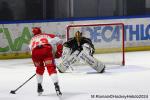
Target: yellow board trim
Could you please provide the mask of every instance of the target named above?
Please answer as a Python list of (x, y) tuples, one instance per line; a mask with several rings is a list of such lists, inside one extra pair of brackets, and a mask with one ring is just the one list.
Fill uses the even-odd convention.
[(32, 55), (28, 52), (24, 53), (9, 53), (5, 54), (7, 53), (1, 54), (0, 53), (0, 57), (1, 61), (3, 59), (15, 59), (26, 58), (30, 58), (31, 56)]
[[(120, 48), (103, 48), (101, 49), (97, 49), (96, 48), (95, 53), (99, 54), (100, 53), (105, 53), (118, 52), (122, 52), (122, 49)], [(150, 50), (150, 46), (141, 46), (137, 47), (127, 47), (125, 48), (125, 52), (139, 51), (146, 51)]]

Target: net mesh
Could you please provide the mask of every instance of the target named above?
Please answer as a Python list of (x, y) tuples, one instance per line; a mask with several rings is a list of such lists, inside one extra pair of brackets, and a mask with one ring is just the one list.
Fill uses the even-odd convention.
[(99, 54), (98, 55), (94, 55), (94, 57), (103, 62), (107, 64), (125, 65), (124, 46), (124, 24), (120, 23), (113, 23), (111, 24), (95, 24), (77, 25), (71, 25), (67, 27), (67, 39), (73, 37), (74, 37), (75, 32), (80, 31), (84, 37), (90, 38), (95, 47), (95, 53)]

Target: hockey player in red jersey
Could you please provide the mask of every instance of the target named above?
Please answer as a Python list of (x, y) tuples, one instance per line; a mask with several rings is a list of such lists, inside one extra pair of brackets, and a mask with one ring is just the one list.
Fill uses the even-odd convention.
[(39, 94), (40, 95), (43, 91), (42, 85), (43, 77), (44, 72), (45, 68), (47, 69), (48, 73), (52, 80), (55, 86), (56, 91), (57, 95), (62, 95), (62, 94), (59, 87), (57, 74), (55, 62), (55, 58), (60, 58), (62, 54), (62, 41), (58, 36), (57, 38), (54, 34), (50, 34), (42, 33), (40, 28), (38, 27), (34, 27), (32, 30), (32, 31), (34, 35), (31, 40), (30, 43), (29, 48), (30, 46), (32, 57), (33, 62), (36, 68), (37, 85), (37, 91)]
[(81, 60), (89, 65), (98, 72), (101, 73), (103, 73), (105, 69), (105, 65), (101, 62), (94, 58), (93, 55), (95, 51), (94, 45), (93, 45), (91, 40), (89, 38), (83, 37), (81, 32), (78, 31), (74, 34), (76, 35), (72, 38), (68, 39), (68, 41), (63, 44), (63, 51), (62, 58), (62, 62), (58, 68), (60, 72), (64, 72), (73, 64), (79, 60)]

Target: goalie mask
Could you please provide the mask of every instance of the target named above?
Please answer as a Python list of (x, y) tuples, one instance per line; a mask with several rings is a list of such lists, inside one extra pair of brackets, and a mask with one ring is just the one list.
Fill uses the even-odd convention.
[(38, 27), (34, 27), (33, 26), (32, 31), (34, 35), (41, 34), (41, 29)]
[(78, 44), (78, 46), (80, 46), (81, 36), (82, 38), (82, 33), (78, 31), (75, 33), (75, 37)]

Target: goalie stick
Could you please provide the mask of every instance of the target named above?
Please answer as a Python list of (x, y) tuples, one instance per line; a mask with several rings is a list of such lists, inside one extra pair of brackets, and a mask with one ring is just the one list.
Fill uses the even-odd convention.
[(17, 88), (15, 90), (11, 90), (10, 93), (12, 94), (16, 94), (17, 89), (18, 90), (30, 80), (35, 76), (37, 75), (35, 74), (33, 75), (27, 80)]

